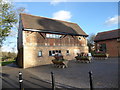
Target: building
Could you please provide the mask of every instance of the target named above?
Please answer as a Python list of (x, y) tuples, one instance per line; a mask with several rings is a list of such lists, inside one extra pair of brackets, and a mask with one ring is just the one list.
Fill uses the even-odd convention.
[(48, 18), (44, 17), (36, 16), (31, 15), (22, 13), (21, 15), (20, 13), (20, 18), (18, 34), (18, 56), (17, 61), (19, 66), (25, 68), (42, 65), (51, 64), (51, 60), (55, 58), (51, 55), (53, 55), (56, 53), (61, 53), (64, 57), (65, 59), (72, 60), (76, 56), (76, 52), (77, 53), (83, 52), (88, 53), (87, 41), (86, 38), (88, 35), (75, 23), (69, 22), (53, 19)]
[(108, 53), (110, 57), (116, 57), (120, 56), (120, 29), (116, 29), (116, 30), (107, 31), (98, 33), (95, 38), (94, 40), (95, 44), (96, 51), (102, 51)]

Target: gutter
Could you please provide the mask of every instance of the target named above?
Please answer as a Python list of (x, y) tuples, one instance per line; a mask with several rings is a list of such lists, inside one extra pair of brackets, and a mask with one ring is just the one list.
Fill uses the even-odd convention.
[(58, 32), (47, 30), (43, 30), (31, 29), (22, 29), (25, 31), (30, 31), (37, 32), (46, 33), (59, 34), (69, 35), (80, 36), (88, 37), (88, 35), (77, 34), (69, 33), (62, 32)]

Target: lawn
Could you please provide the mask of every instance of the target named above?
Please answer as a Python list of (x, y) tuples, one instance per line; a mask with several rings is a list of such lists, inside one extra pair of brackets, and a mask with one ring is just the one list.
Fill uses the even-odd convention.
[(1, 65), (4, 66), (8, 64), (13, 63), (16, 61), (14, 60), (11, 60), (7, 61), (0, 61)]

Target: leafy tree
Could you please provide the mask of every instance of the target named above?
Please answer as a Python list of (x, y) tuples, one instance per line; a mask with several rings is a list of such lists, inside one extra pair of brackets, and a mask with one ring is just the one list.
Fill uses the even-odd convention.
[(13, 52), (1, 52), (2, 54), (1, 55), (2, 59), (1, 57), (2, 60), (11, 59), (15, 59), (17, 56), (17, 54)]
[(11, 3), (7, 2), (8, 3), (3, 2), (3, 0), (0, 0), (0, 7), (2, 7), (2, 9), (0, 11), (0, 34), (1, 32), (0, 39), (0, 47), (1, 47), (3, 42), (7, 36), (9, 36), (10, 33), (12, 28), (14, 25), (15, 24), (16, 24), (18, 20), (17, 19), (16, 13), (14, 9), (13, 10), (13, 5)]
[[(13, 4), (10, 2), (4, 2), (4, 0), (0, 0), (0, 9), (1, 7), (0, 14), (0, 50), (3, 45), (3, 43), (7, 37), (8, 36), (16, 38), (16, 36), (18, 32), (18, 26), (19, 18), (19, 14), (24, 12), (25, 14), (26, 12), (26, 11), (25, 7), (17, 7)], [(9, 41), (11, 42), (6, 42), (9, 43), (15, 43), (17, 42), (13, 42)]]
[(87, 44), (89, 48), (89, 52), (92, 52), (92, 49), (91, 49), (94, 45), (94, 39), (96, 35), (93, 33), (91, 34), (90, 34), (87, 40), (89, 42)]

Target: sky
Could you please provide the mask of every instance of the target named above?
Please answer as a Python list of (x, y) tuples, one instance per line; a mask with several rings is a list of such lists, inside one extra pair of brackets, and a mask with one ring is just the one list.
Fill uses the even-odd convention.
[[(60, 2), (60, 0), (53, 0), (50, 2), (15, 2), (14, 4), (16, 8), (21, 7), (25, 7), (26, 10), (25, 11), (26, 13), (38, 16), (40, 16), (57, 19), (63, 20), (65, 21), (77, 23), (83, 30), (84, 31), (89, 35), (94, 34), (98, 34), (96, 33), (100, 32), (117, 29), (118, 27), (118, 18), (120, 18), (120, 16), (118, 14), (118, 2)], [(9, 36), (4, 43), (2, 50), (7, 51), (12, 51), (10, 50), (16, 51), (17, 44), (17, 36), (13, 37)], [(7, 43), (10, 41), (12, 43)]]

